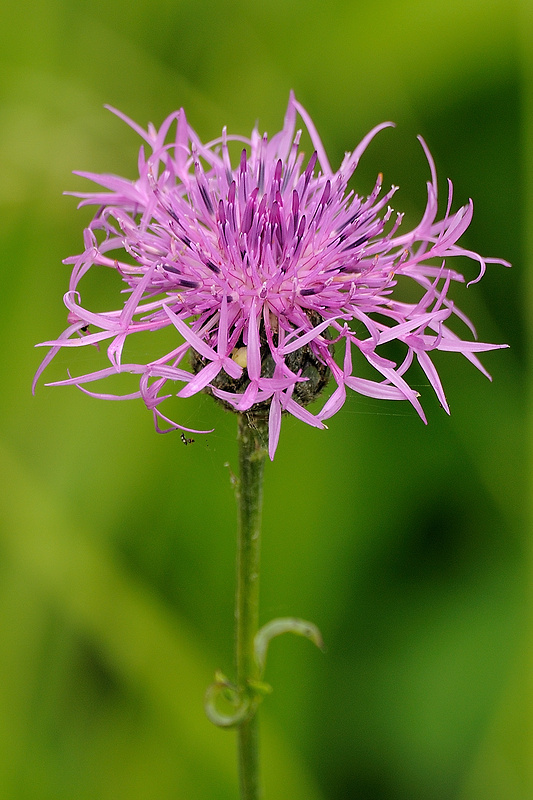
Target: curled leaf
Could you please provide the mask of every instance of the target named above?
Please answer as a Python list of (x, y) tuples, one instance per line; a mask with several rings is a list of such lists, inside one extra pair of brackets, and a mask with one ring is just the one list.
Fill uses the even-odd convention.
[(247, 719), (254, 713), (257, 703), (253, 703), (253, 697), (241, 687), (232, 684), (222, 673), (218, 672), (215, 675), (215, 682), (208, 687), (205, 697), (205, 709), (208, 719), (214, 724), (220, 727), (227, 728), (239, 725)]
[(261, 677), (265, 670), (267, 650), (271, 640), (275, 637), (285, 633), (291, 633), (308, 638), (322, 650), (324, 646), (322, 637), (318, 628), (312, 622), (297, 618), (288, 617), (274, 619), (263, 626), (258, 632), (255, 637), (254, 644), (256, 661)]

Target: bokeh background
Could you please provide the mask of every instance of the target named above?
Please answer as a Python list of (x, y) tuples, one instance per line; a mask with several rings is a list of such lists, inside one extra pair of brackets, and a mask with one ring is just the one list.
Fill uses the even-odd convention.
[[(437, 162), (443, 196), (447, 176), (453, 179), (457, 206), (474, 197), (475, 220), (462, 241), (474, 250), (513, 261), (512, 271), (494, 265), (480, 284), (455, 289), (456, 302), (475, 319), (481, 339), (512, 345), (482, 358), (495, 380), (491, 384), (458, 355), (437, 358), (453, 414), (446, 417), (421, 374), (418, 381), (430, 424), (426, 428), (406, 404), (386, 404), (353, 395), (324, 433), (287, 418), (276, 459), (266, 470), (261, 620), (296, 614), (318, 623), (328, 647), (324, 655), (296, 636), (273, 642), (266, 677), (275, 689), (261, 709), (266, 800), (518, 800), (531, 798), (531, 652), (528, 367), (531, 238), (527, 240), (528, 172), (532, 151), (531, 52), (533, 45), (532, 5), (517, 6), (509, 0), (427, 0), (218, 2), (214, 0), (30, 0), (2, 5), (0, 32), (0, 235), (2, 306), (0, 318), (0, 798), (21, 800), (233, 800), (237, 794), (234, 734), (213, 728), (203, 713), (203, 694), (217, 667), (232, 674), (235, 508), (228, 467), (236, 469), (236, 420), (205, 398), (181, 401), (178, 418), (188, 426), (215, 426), (215, 432), (185, 448), (177, 435), (157, 436), (142, 402), (105, 404), (70, 388), (29, 390), (42, 353), (32, 345), (58, 335), (65, 325), (66, 256), (79, 252), (90, 212), (61, 192), (83, 186), (72, 170), (110, 171), (134, 177), (139, 140), (102, 106), (112, 103), (142, 124), (159, 122), (181, 104), (202, 139), (215, 138), (223, 127), (248, 135), (255, 122), (272, 134), (281, 126), (290, 87), (311, 113), (334, 165), (376, 123), (392, 118), (398, 125), (373, 141), (357, 174), (357, 190), (368, 192), (378, 171), (401, 188), (394, 201), (412, 221), (423, 212), (428, 169), (415, 135), (424, 135)], [(53, 365), (58, 378), (76, 358)], [(462, 264), (472, 278), (476, 265)]]

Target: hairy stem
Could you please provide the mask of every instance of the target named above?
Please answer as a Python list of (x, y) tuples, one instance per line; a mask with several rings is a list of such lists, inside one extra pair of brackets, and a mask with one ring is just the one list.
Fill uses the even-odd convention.
[[(265, 419), (251, 418), (241, 413), (239, 417), (239, 453), (240, 475), (237, 494), (239, 518), (237, 556), (237, 582), (235, 615), (236, 623), (236, 661), (237, 685), (247, 692), (251, 682), (258, 679), (258, 669), (254, 654), (254, 638), (258, 629), (259, 605), (260, 543), (263, 477), (268, 433), (268, 424)], [(256, 800), (260, 797), (259, 774), (258, 722), (255, 712), (237, 727), (241, 800)]]

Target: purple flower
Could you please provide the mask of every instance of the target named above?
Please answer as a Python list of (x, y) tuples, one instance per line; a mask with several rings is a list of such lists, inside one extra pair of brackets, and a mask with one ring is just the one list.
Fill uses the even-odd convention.
[[(108, 367), (49, 385), (74, 384), (96, 397), (108, 399), (142, 398), (153, 414), (156, 428), (191, 430), (171, 420), (158, 408), (174, 384), (181, 399), (205, 390), (236, 411), (269, 417), (269, 457), (275, 456), (283, 411), (319, 428), (344, 405), (347, 387), (367, 397), (409, 401), (425, 421), (418, 394), (406, 381), (405, 374), (415, 357), (445, 410), (449, 411), (441, 382), (430, 355), (433, 350), (459, 351), (488, 377), (474, 353), (503, 346), (476, 342), (474, 327), (447, 296), (451, 281), (464, 282), (463, 276), (448, 266), (448, 258), (463, 255), (480, 263), (478, 281), (489, 262), (509, 265), (500, 259), (487, 259), (456, 244), (472, 220), (472, 202), (451, 213), (452, 184), (444, 218), (437, 221), (437, 180), (433, 158), (420, 138), (431, 171), (425, 212), (415, 229), (400, 233), (402, 214), (395, 214), (389, 204), (397, 186), (381, 196), (382, 175), (367, 198), (347, 188), (361, 156), (373, 137), (391, 122), (374, 127), (334, 173), (309, 115), (291, 94), (282, 130), (270, 139), (254, 129), (249, 140), (222, 132), (222, 137), (204, 145), (187, 122), (183, 109), (169, 116), (158, 131), (151, 124), (147, 132), (115, 110), (146, 142), (150, 152), (140, 149), (138, 180), (79, 172), (106, 190), (80, 194), (81, 204), (99, 206), (84, 236), (84, 252), (64, 261), (74, 266), (65, 299), (70, 325), (57, 340), (42, 343), (51, 348), (37, 371), (35, 381), (61, 347), (75, 348), (107, 341)], [(93, 312), (82, 306), (79, 285), (87, 271), (97, 266), (115, 269), (125, 284), (126, 297), (117, 311)], [(124, 363), (122, 356), (125, 341), (135, 333), (171, 329), (175, 339), (171, 350), (146, 363)], [(138, 391), (122, 396), (87, 391), (84, 385), (117, 373), (140, 375)], [(299, 147), (301, 130), (294, 131), (298, 112), (315, 148), (307, 164)], [(337, 386), (316, 416), (306, 409), (331, 377)], [(471, 332), (475, 340), (462, 340), (446, 323), (455, 314)], [(402, 361), (383, 355), (383, 346), (395, 341), (403, 345)], [(232, 164), (227, 145), (232, 141), (244, 144), (238, 165)], [(373, 367), (374, 379), (360, 376), (361, 355)], [(419, 286), (401, 300), (406, 277)], [(168, 137), (174, 122), (176, 136)]]

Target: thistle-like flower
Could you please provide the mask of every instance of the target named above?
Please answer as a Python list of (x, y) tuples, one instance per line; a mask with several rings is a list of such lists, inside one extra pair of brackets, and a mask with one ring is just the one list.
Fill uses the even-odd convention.
[[(106, 190), (74, 195), (99, 208), (84, 234), (84, 252), (64, 261), (74, 266), (65, 299), (70, 325), (57, 340), (42, 343), (51, 348), (38, 370), (35, 381), (60, 348), (96, 345), (107, 340), (110, 366), (50, 385), (74, 384), (96, 397), (108, 399), (141, 398), (153, 413), (157, 430), (192, 430), (169, 419), (159, 408), (171, 384), (181, 399), (206, 390), (236, 412), (268, 417), (270, 458), (275, 455), (283, 411), (319, 428), (344, 405), (347, 387), (367, 397), (409, 401), (425, 421), (418, 393), (407, 383), (405, 373), (416, 358), (445, 410), (449, 411), (439, 376), (429, 354), (436, 349), (461, 353), (488, 377), (474, 353), (502, 346), (478, 342), (472, 325), (447, 296), (451, 282), (465, 279), (447, 264), (450, 257), (465, 256), (479, 262), (479, 280), (489, 262), (509, 265), (500, 259), (487, 259), (456, 244), (472, 220), (472, 202), (451, 213), (452, 183), (443, 220), (437, 220), (437, 180), (434, 162), (424, 141), (420, 139), (430, 167), (426, 209), (419, 223), (410, 232), (401, 232), (402, 214), (394, 214), (389, 204), (397, 186), (381, 196), (382, 175), (366, 198), (347, 188), (362, 154), (375, 135), (392, 122), (375, 126), (334, 173), (310, 116), (291, 94), (282, 130), (269, 139), (254, 129), (249, 139), (223, 133), (221, 137), (204, 145), (188, 123), (183, 109), (170, 115), (157, 131), (151, 124), (147, 131), (115, 110), (145, 141), (151, 152), (140, 149), (138, 180), (79, 172)], [(81, 305), (80, 280), (95, 266), (116, 270), (125, 284), (126, 298), (117, 311), (90, 311)], [(172, 328), (176, 338), (170, 351), (146, 363), (123, 363), (124, 342), (136, 333)], [(120, 396), (88, 391), (84, 385), (117, 373), (140, 375), (138, 391)], [(306, 407), (332, 378), (336, 386), (320, 411), (313, 415)], [(301, 130), (295, 130), (299, 113), (315, 149), (307, 163), (299, 147)], [(464, 341), (446, 325), (452, 315), (458, 316), (474, 336)], [(401, 300), (398, 281), (406, 277), (418, 285), (416, 299)], [(398, 362), (383, 355), (383, 346), (393, 341), (402, 342), (404, 352)], [(232, 141), (244, 144), (238, 165), (231, 162), (228, 145)], [(373, 367), (374, 380), (360, 375), (361, 356)]]

